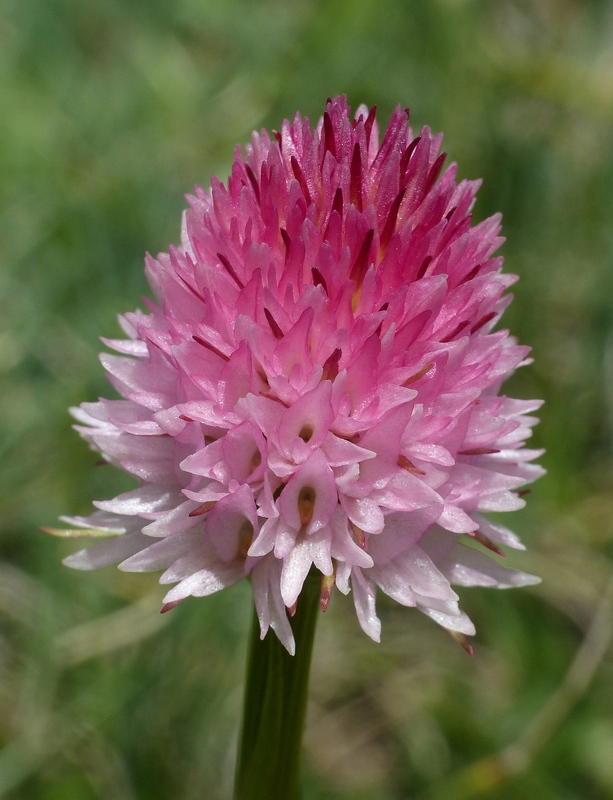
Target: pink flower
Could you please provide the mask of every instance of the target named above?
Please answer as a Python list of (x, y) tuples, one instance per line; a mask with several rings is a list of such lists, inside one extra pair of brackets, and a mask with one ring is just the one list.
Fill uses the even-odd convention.
[[(426, 128), (413, 139), (405, 111), (396, 109), (380, 145), (374, 109), (360, 107), (352, 120), (344, 97), (333, 99), (315, 130), (298, 115), (271, 139), (266, 131), (254, 134), (244, 157), (238, 148), (227, 187), (214, 178), (209, 194), (197, 188), (183, 219), (181, 245), (146, 261), (146, 274), (158, 301), (119, 320), (128, 339), (104, 342), (121, 355), (102, 355), (102, 362), (122, 399), (86, 403), (74, 411), (82, 436), (107, 459), (140, 479), (141, 487), (97, 506), (92, 516), (67, 518), (84, 533), (92, 528), (115, 537), (66, 558), (66, 565), (89, 570), (117, 562), (124, 571), (164, 570), (160, 583), (176, 584), (165, 597), (165, 610), (190, 596), (205, 596), (250, 576), (263, 637), (270, 626), (290, 652), (295, 648), (287, 614), (297, 604), (306, 574), (313, 568), (322, 573), (322, 608), (326, 608), (333, 585), (352, 595), (361, 627), (376, 641), (381, 633), (374, 600), (378, 588), (402, 604), (416, 607), (462, 640), (475, 631), (450, 585), (506, 587), (532, 584), (539, 579), (504, 567), (486, 556), (500, 545), (523, 548), (514, 533), (485, 519), (481, 512), (514, 510), (525, 504), (517, 490), (543, 473), (530, 462), (542, 452), (523, 448), (536, 419), (528, 415), (541, 404), (499, 395), (501, 381), (525, 362), (528, 351), (504, 330), (492, 332), (511, 297), (503, 293), (516, 279), (501, 272), (502, 258), (492, 256), (501, 243), (499, 215), (471, 227), (471, 211), (479, 181), (455, 181), (455, 164), (442, 173), (441, 138)], [(471, 538), (487, 550), (463, 544)]]

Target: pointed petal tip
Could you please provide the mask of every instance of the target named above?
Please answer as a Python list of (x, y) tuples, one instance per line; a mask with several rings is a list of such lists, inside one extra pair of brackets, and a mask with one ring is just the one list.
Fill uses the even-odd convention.
[(448, 629), (446, 629), (450, 635), (462, 648), (470, 657), (474, 656), (474, 649), (472, 645), (465, 634), (455, 631)]
[(479, 530), (467, 532), (467, 535), (492, 552), (501, 557), (506, 557), (505, 552), (499, 547), (488, 537)]
[(87, 550), (81, 550), (64, 558), (62, 561), (63, 565), (72, 569), (83, 571), (91, 571), (95, 568), (86, 557)]
[(112, 538), (123, 534), (119, 532), (107, 529), (97, 528), (87, 528), (83, 529), (77, 528), (63, 529), (44, 526), (39, 529), (42, 533), (53, 536), (57, 538), (74, 538), (79, 539), (84, 538), (89, 539)]
[(335, 572), (331, 575), (322, 575), (320, 593), (320, 607), (322, 612), (326, 612), (330, 601), (332, 590), (335, 584)]
[(518, 574), (516, 577), (516, 581), (511, 588), (528, 586), (532, 585), (536, 585), (540, 584), (543, 580), (539, 576), (533, 575), (529, 573), (518, 572)]
[(160, 610), (160, 614), (164, 614), (177, 606), (186, 598), (181, 599), (165, 603)]

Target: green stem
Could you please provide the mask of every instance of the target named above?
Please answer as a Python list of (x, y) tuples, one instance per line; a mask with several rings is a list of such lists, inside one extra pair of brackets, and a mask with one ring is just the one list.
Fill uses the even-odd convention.
[(246, 677), (243, 719), (237, 765), (234, 800), (298, 800), (300, 796), (299, 785), (299, 758), (306, 707), (309, 671), (319, 600), (320, 583), (316, 573), (311, 572), (306, 580), (291, 624), (296, 642), (296, 654), (292, 657), (271, 630), (261, 641), (259, 622), (254, 612)]

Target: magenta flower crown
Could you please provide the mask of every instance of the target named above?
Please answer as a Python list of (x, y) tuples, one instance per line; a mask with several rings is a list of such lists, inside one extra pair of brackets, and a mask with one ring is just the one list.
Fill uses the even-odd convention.
[[(471, 211), (479, 181), (455, 181), (455, 164), (442, 173), (441, 138), (426, 128), (413, 139), (405, 110), (396, 109), (380, 145), (374, 109), (361, 106), (352, 120), (344, 96), (330, 101), (316, 129), (298, 115), (271, 139), (266, 131), (254, 134), (244, 157), (238, 148), (227, 187), (214, 178), (209, 194), (197, 188), (183, 219), (181, 245), (146, 261), (146, 273), (158, 302), (120, 318), (127, 340), (102, 340), (121, 355), (102, 355), (102, 362), (122, 399), (86, 403), (73, 411), (83, 437), (107, 459), (140, 479), (141, 487), (97, 505), (92, 516), (65, 518), (84, 534), (114, 537), (66, 558), (67, 566), (89, 570), (117, 562), (124, 571), (164, 570), (160, 583), (176, 585), (166, 594), (164, 611), (190, 596), (205, 596), (249, 577), (263, 637), (270, 626), (291, 653), (295, 646), (289, 620), (310, 569), (321, 573), (321, 607), (325, 610), (333, 587), (352, 594), (360, 626), (377, 642), (381, 633), (374, 600), (378, 588), (402, 604), (418, 608), (463, 641), (475, 631), (450, 585), (506, 587), (536, 583), (535, 577), (501, 567), (486, 551), (523, 547), (512, 531), (484, 519), (480, 512), (513, 510), (525, 505), (518, 490), (544, 472), (530, 462), (543, 451), (524, 449), (541, 402), (511, 399), (498, 393), (502, 380), (525, 362), (528, 351), (504, 330), (492, 332), (511, 296), (503, 293), (517, 278), (501, 273), (503, 259), (492, 255), (501, 243), (499, 214), (471, 227)], [(487, 550), (461, 543), (469, 536)]]

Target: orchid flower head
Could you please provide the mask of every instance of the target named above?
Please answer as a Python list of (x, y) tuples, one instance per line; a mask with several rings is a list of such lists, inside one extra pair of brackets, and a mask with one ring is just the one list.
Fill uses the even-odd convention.
[(345, 97), (330, 99), (316, 127), (298, 115), (275, 133), (254, 133), (244, 152), (237, 149), (227, 185), (213, 178), (209, 192), (197, 187), (183, 216), (180, 245), (146, 261), (146, 274), (155, 297), (146, 308), (120, 317), (125, 339), (103, 341), (117, 354), (101, 356), (103, 365), (120, 398), (84, 404), (73, 411), (81, 435), (108, 460), (137, 478), (140, 487), (97, 505), (91, 516), (64, 518), (82, 533), (112, 537), (69, 556), (64, 563), (80, 570), (116, 563), (125, 571), (162, 571), (161, 583), (170, 585), (164, 609), (249, 578), (263, 636), (271, 627), (290, 653), (295, 649), (289, 618), (311, 569), (322, 574), (322, 609), (334, 588), (352, 596), (360, 626), (377, 642), (381, 633), (375, 597), (379, 589), (402, 605), (415, 607), (463, 641), (475, 631), (451, 585), (505, 587), (533, 584), (538, 578), (500, 565), (491, 555), (502, 547), (523, 548), (516, 535), (482, 515), (523, 507), (522, 488), (544, 472), (532, 462), (542, 451), (525, 448), (540, 401), (512, 399), (499, 392), (504, 379), (526, 362), (529, 350), (496, 326), (511, 297), (505, 291), (517, 278), (502, 272), (500, 215), (473, 225), (471, 212), (480, 181), (456, 180), (456, 165), (445, 168), (440, 136), (425, 128), (414, 137), (405, 109), (397, 108), (380, 140), (375, 110), (360, 106), (352, 117)]

